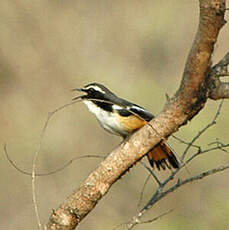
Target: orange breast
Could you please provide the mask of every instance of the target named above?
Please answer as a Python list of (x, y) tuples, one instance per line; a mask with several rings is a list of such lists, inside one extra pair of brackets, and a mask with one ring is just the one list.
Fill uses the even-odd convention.
[(117, 113), (118, 119), (121, 125), (125, 130), (126, 132), (131, 133), (139, 129), (144, 126), (147, 122), (142, 119), (139, 118), (139, 117), (132, 115), (125, 117), (119, 116)]

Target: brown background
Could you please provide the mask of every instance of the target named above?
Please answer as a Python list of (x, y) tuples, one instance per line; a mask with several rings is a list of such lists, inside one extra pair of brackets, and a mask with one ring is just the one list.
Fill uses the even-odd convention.
[[(70, 101), (76, 94), (69, 92), (71, 88), (79, 87), (92, 82), (103, 83), (119, 95), (143, 106), (156, 114), (161, 110), (165, 101), (165, 93), (172, 95), (178, 87), (187, 55), (193, 40), (198, 23), (198, 1), (183, 0), (183, 1), (148, 0), (136, 1), (118, 0), (114, 1), (106, 0), (83, 1), (71, 0), (65, 1), (55, 0), (49, 1), (11, 0), (0, 2), (0, 95), (1, 101), (0, 124), (0, 144), (7, 143), (10, 156), (20, 168), (30, 171), (32, 167), (32, 160), (39, 141), (40, 131), (49, 112)], [(225, 172), (196, 183), (191, 184), (168, 196), (154, 207), (147, 217), (155, 216), (173, 207), (172, 213), (151, 225), (142, 225), (135, 229), (184, 229), (188, 230), (225, 229), (229, 228), (229, 184), (228, 180), (229, 172)], [(76, 104), (56, 114), (49, 125), (38, 161), (37, 167), (40, 172), (48, 172), (59, 167), (74, 157), (85, 154), (107, 154), (119, 144), (120, 138), (106, 133), (100, 128), (95, 119), (87, 110), (83, 104)], [(1, 149), (0, 160), (0, 229), (13, 230), (37, 229), (31, 193), (31, 178), (16, 171), (9, 163)], [(136, 212), (140, 194), (147, 172), (138, 164), (115, 185), (92, 213), (80, 224), (79, 229), (111, 229), (120, 223), (128, 221)], [(42, 224), (46, 222), (52, 208), (56, 207), (96, 166), (100, 160), (96, 159), (84, 159), (74, 163), (63, 171), (51, 176), (37, 178), (37, 195)], [(209, 101), (203, 111), (176, 135), (189, 140), (214, 117), (219, 102)], [(197, 143), (204, 146), (218, 138), (226, 143), (229, 143), (229, 102), (226, 101), (216, 126), (203, 136)], [(192, 175), (207, 169), (229, 162), (229, 155), (219, 151), (215, 151), (194, 161), (188, 168)], [(229, 32), (227, 24), (221, 31), (212, 62), (219, 60), (228, 50)], [(146, 188), (142, 205), (149, 199), (155, 189), (155, 182), (151, 179)], [(183, 152), (183, 145), (171, 138), (169, 142), (179, 155)], [(168, 173), (162, 172), (159, 177), (164, 178)], [(181, 178), (189, 175), (185, 170)]]

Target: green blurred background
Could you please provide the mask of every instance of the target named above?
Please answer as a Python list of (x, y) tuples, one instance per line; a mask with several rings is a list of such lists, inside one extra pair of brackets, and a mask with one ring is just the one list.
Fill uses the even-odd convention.
[[(118, 0), (114, 1), (106, 0), (83, 1), (71, 0), (65, 1), (55, 0), (49, 1), (12, 0), (0, 2), (0, 86), (1, 108), (0, 119), (1, 125), (0, 144), (7, 143), (10, 156), (20, 168), (30, 171), (32, 167), (32, 160), (39, 141), (39, 134), (49, 112), (70, 101), (76, 95), (69, 90), (93, 82), (103, 83), (119, 95), (143, 106), (156, 114), (163, 108), (166, 93), (172, 95), (178, 88), (187, 55), (192, 43), (198, 23), (198, 1), (183, 0), (183, 1), (148, 0), (136, 1)], [(225, 172), (186, 186), (168, 196), (154, 207), (145, 218), (154, 217), (171, 208), (175, 209), (172, 213), (152, 224), (139, 226), (135, 229), (168, 229), (172, 230), (227, 229), (229, 225), (229, 185), (228, 180), (229, 172)], [(84, 154), (107, 154), (120, 143), (120, 138), (109, 134), (100, 128), (96, 120), (87, 110), (82, 103), (68, 107), (54, 116), (49, 125), (38, 161), (37, 168), (39, 172), (48, 172), (61, 166), (74, 157)], [(148, 174), (142, 165), (138, 164), (113, 186), (110, 191), (80, 225), (78, 229), (111, 229), (121, 223), (128, 221), (137, 211), (137, 204), (144, 181)], [(0, 160), (0, 179), (1, 183), (0, 196), (0, 229), (13, 230), (37, 229), (31, 193), (31, 178), (16, 171), (9, 163), (1, 149)], [(51, 176), (37, 178), (37, 195), (42, 224), (46, 223), (51, 211), (73, 191), (99, 163), (100, 159), (84, 159), (73, 163), (63, 171)], [(229, 141), (229, 102), (226, 100), (216, 126), (210, 129), (196, 144), (204, 146), (218, 138), (227, 144)], [(219, 102), (209, 101), (203, 111), (186, 126), (181, 128), (177, 136), (189, 140), (214, 117)], [(218, 150), (198, 158), (188, 168), (192, 175), (216, 166), (229, 163), (229, 155)], [(229, 49), (228, 43), (229, 39), (228, 24), (221, 31), (212, 62), (219, 60)], [(155, 188), (155, 182), (151, 179), (146, 188), (141, 206), (150, 198)], [(185, 146), (170, 137), (169, 142), (179, 156)], [(161, 172), (159, 176), (163, 178), (169, 172)], [(182, 178), (189, 176), (187, 172), (183, 172)]]

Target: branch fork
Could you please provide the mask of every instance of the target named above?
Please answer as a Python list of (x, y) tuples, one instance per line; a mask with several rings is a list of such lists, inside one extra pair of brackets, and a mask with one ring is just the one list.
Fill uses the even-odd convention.
[[(187, 60), (180, 87), (174, 96), (168, 100), (162, 112), (157, 116), (147, 125), (132, 135), (127, 142), (122, 143), (119, 147), (109, 154), (103, 162), (94, 170), (77, 190), (62, 203), (56, 211), (52, 213), (46, 227), (47, 230), (54, 230), (58, 229), (65, 230), (75, 229), (78, 224), (96, 205), (99, 201), (109, 190), (112, 185), (131, 167), (137, 162), (140, 161), (145, 154), (163, 139), (169, 136), (194, 117), (204, 106), (208, 98), (216, 100), (222, 98), (229, 98), (229, 88), (228, 83), (222, 83), (219, 79), (219, 74), (226, 73), (225, 68), (228, 64), (228, 53), (213, 69), (211, 66), (211, 58), (218, 35), (220, 30), (225, 23), (224, 17), (225, 9), (225, 0), (199, 0), (200, 6), (200, 17), (198, 30)], [(155, 196), (155, 203), (163, 194), (172, 192), (175, 188), (187, 183), (191, 182), (190, 178), (185, 180), (178, 181), (176, 185), (169, 190), (162, 192), (157, 190), (159, 196)], [(201, 179), (203, 176), (210, 175), (212, 171), (208, 171), (203, 175), (198, 175), (196, 179)], [(176, 169), (167, 180), (161, 183), (166, 183), (177, 173)], [(213, 172), (222, 171), (222, 167)], [(136, 217), (137, 222), (140, 217)]]

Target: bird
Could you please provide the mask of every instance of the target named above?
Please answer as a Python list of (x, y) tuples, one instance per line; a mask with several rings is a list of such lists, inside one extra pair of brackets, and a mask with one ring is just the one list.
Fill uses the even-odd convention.
[[(134, 103), (128, 101), (118, 96), (112, 92), (106, 87), (99, 83), (90, 83), (81, 88), (76, 88), (72, 91), (78, 91), (84, 93), (83, 95), (73, 98), (73, 100), (80, 98), (83, 102), (88, 108), (90, 112), (94, 114), (101, 126), (108, 132), (122, 137), (124, 140), (142, 127), (155, 117), (153, 114), (144, 108)], [(175, 169), (179, 167), (179, 163), (176, 157), (171, 149), (164, 141), (160, 141), (155, 147), (148, 151), (147, 156), (150, 164), (152, 168), (155, 168), (155, 164), (158, 170), (163, 169), (165, 170), (166, 168), (171, 169), (171, 167)]]

